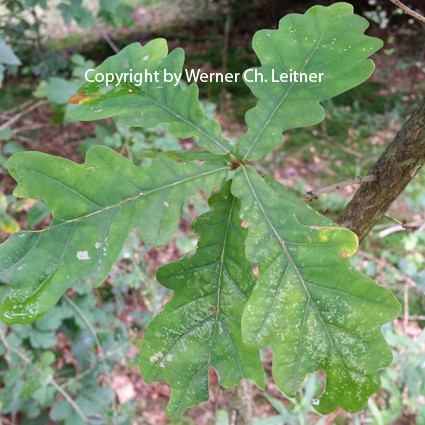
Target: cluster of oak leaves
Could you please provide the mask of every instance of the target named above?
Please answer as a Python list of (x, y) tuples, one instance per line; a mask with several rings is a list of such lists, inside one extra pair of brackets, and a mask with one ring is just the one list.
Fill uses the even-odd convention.
[[(382, 41), (364, 35), (368, 22), (355, 14), (348, 3), (336, 3), (329, 7), (314, 6), (303, 15), (293, 14), (283, 17), (277, 30), (261, 30), (255, 34), (252, 45), (262, 65), (258, 70), (264, 77), (263, 82), (246, 82), (259, 102), (246, 115), (247, 130), (235, 145), (223, 137), (217, 120), (206, 120), (199, 105), (197, 87), (158, 83), (106, 85), (94, 82), (85, 83), (70, 114), (78, 120), (93, 120), (115, 116), (126, 125), (149, 127), (165, 122), (169, 132), (180, 138), (194, 137), (202, 151), (162, 152), (149, 167), (137, 167), (113, 150), (99, 146), (89, 149), (84, 165), (36, 152), (17, 153), (9, 160), (8, 170), (18, 183), (17, 196), (44, 199), (54, 216), (52, 225), (40, 232), (18, 232), (0, 247), (0, 277), (13, 285), (0, 314), (6, 323), (30, 323), (43, 315), (74, 282), (87, 278), (99, 286), (109, 273), (129, 232), (136, 228), (146, 244), (163, 247), (176, 231), (184, 201), (200, 189), (207, 195), (219, 188), (209, 199), (211, 211), (197, 218), (192, 226), (199, 239), (196, 252), (158, 269), (157, 280), (175, 294), (147, 329), (141, 347), (141, 371), (145, 382), (166, 381), (173, 389), (167, 412), (176, 419), (188, 408), (208, 399), (208, 369), (214, 367), (223, 386), (234, 386), (242, 379), (251, 379), (262, 389), (265, 379), (258, 350), (271, 344), (273, 351), (273, 376), (280, 389), (292, 397), (308, 375), (322, 368), (326, 374), (326, 387), (314, 405), (319, 412), (328, 413), (340, 406), (351, 412), (359, 411), (380, 385), (378, 369), (391, 363), (391, 353), (381, 333), (381, 326), (399, 314), (399, 304), (391, 293), (354, 269), (348, 261), (358, 247), (357, 236), (316, 212), (289, 193), (275, 180), (261, 176), (247, 162), (260, 159), (283, 141), (282, 132), (292, 128), (316, 124), (325, 117), (320, 102), (360, 84), (373, 72), (373, 63), (367, 58), (382, 46)], [(95, 69), (97, 73), (117, 73), (128, 67), (136, 72), (159, 71), (181, 73), (185, 54), (179, 48), (169, 53), (165, 39), (156, 39), (143, 46), (133, 43)], [(271, 72), (283, 73), (291, 71), (324, 73), (323, 82), (276, 83), (270, 78)], [(252, 272), (252, 263), (258, 264), (258, 279)]]

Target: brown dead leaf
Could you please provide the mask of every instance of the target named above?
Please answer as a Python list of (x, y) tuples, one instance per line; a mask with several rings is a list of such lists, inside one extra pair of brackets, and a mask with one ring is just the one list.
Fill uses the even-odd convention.
[(119, 376), (115, 376), (112, 381), (112, 388), (115, 392), (117, 396), (120, 403), (126, 403), (130, 401), (135, 398), (136, 394), (133, 384), (129, 377), (125, 375), (121, 375)]

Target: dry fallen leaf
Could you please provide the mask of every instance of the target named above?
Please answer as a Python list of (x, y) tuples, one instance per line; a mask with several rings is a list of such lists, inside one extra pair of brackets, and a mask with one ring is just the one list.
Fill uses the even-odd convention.
[(120, 403), (126, 403), (130, 401), (135, 398), (136, 394), (133, 384), (128, 376), (124, 375), (115, 376), (112, 381), (112, 388), (115, 392), (117, 396)]

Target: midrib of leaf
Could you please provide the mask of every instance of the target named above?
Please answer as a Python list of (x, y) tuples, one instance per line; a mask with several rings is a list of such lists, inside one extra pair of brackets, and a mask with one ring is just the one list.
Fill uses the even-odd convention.
[[(212, 170), (171, 183), (148, 191), (139, 193), (136, 197), (128, 198), (116, 204), (105, 207), (98, 210), (76, 218), (68, 220), (64, 220), (60, 218), (54, 217), (62, 222), (41, 230), (35, 231), (33, 232), (40, 235), (24, 256), (18, 259), (17, 261), (1, 271), (0, 276), (3, 276), (6, 271), (14, 267), (23, 261), (35, 248), (39, 242), (41, 237), (41, 234), (48, 231), (54, 227), (66, 226), (71, 223), (77, 223), (93, 216), (99, 214), (118, 208), (127, 203), (136, 201), (142, 197), (156, 192), (182, 184), (188, 181), (203, 177), (207, 175), (222, 171), (228, 167), (226, 166), (213, 170)], [(84, 199), (93, 203), (92, 201), (70, 187), (64, 184), (58, 180), (34, 170), (33, 171), (59, 184), (66, 189), (80, 196)], [(130, 182), (121, 176), (119, 177), (134, 188), (139, 190), (141, 189), (136, 187)], [(40, 288), (39, 286), (31, 296), (35, 294)], [(44, 284), (51, 275), (41, 283)], [(110, 224), (111, 216), (108, 225)]]
[[(231, 343), (234, 350), (241, 376), (244, 376), (241, 368), (240, 361), (237, 355), (237, 351), (235, 347), (228, 331), (227, 326), (220, 317), (221, 313), (220, 307), (222, 278), (224, 270), (224, 260), (228, 236), (236, 198), (232, 197), (232, 203), (230, 208), (223, 240), (223, 245), (220, 258), (219, 273), (217, 288), (217, 300), (216, 304), (217, 310), (215, 314), (215, 322), (212, 331), (212, 337), (211, 339), (207, 362), (201, 365), (190, 381), (181, 398), (178, 405), (177, 411), (180, 409), (188, 390), (202, 369), (211, 367), (211, 358), (216, 336), (218, 323), (221, 322)], [(175, 342), (172, 347), (176, 346)], [(171, 352), (170, 348), (167, 353)]]
[[(188, 120), (184, 117), (180, 115), (165, 105), (158, 102), (154, 99), (148, 95), (147, 90), (145, 93), (136, 87), (128, 83), (123, 83), (137, 94), (146, 97), (149, 101), (162, 108), (194, 129), (203, 135), (210, 140), (219, 147), (227, 154), (231, 154), (231, 151), (225, 147), (217, 140), (209, 134), (207, 133), (201, 128), (191, 121)], [(165, 92), (166, 94), (166, 89)]]
[[(254, 197), (261, 211), (267, 222), (277, 239), (280, 245), (281, 245), (288, 260), (291, 264), (298, 276), (304, 290), (307, 296), (307, 302), (306, 307), (311, 304), (324, 330), (328, 340), (331, 346), (335, 352), (347, 378), (353, 390), (356, 390), (353, 384), (347, 368), (341, 357), (327, 328), (326, 323), (321, 316), (319, 311), (316, 306), (306, 286), (306, 283), (300, 273), (290, 254), (286, 248), (284, 241), (280, 237), (277, 231), (271, 221), (267, 213), (259, 199), (253, 187), (246, 171), (246, 167), (242, 166), (243, 171), (247, 182)], [(300, 338), (303, 336), (300, 334)]]
[[(199, 327), (203, 325), (209, 321), (215, 316), (215, 322), (214, 327), (212, 332), (213, 336), (210, 345), (210, 349), (208, 357), (208, 361), (204, 365), (211, 365), (211, 358), (216, 332), (217, 325), (219, 320), (220, 310), (220, 298), (222, 279), (224, 263), (224, 259), (226, 248), (227, 239), (234, 207), (235, 198), (233, 198), (227, 222), (225, 234), (223, 240), (223, 246), (220, 258), (219, 277), (217, 287), (217, 300), (216, 304), (217, 308), (217, 313), (209, 316), (196, 324), (196, 325), (185, 332), (177, 338), (166, 352), (166, 354), (169, 354), (178, 342), (179, 342), (185, 337)], [(178, 309), (185, 307), (190, 303), (197, 301), (202, 298), (207, 297), (212, 294), (207, 294), (199, 298), (193, 299), (177, 308)], [(196, 270), (202, 268), (210, 267), (213, 263), (211, 265), (199, 267), (195, 269), (191, 269), (191, 271)]]
[[(104, 248), (105, 242), (106, 239), (114, 216), (117, 212), (117, 210), (113, 211), (111, 211), (106, 225), (103, 233), (103, 237), (101, 239), (101, 244), (100, 248)], [(102, 251), (103, 250), (99, 249), (98, 256), (94, 267), (95, 271), (100, 265), (101, 260), (102, 256)], [(132, 216), (133, 215), (133, 211), (132, 211), (130, 216)], [(133, 206), (134, 208), (134, 203)]]
[[(223, 166), (223, 167), (212, 170), (171, 183), (151, 190), (145, 192), (141, 192), (136, 196), (127, 198), (124, 200), (112, 205), (109, 205), (103, 208), (99, 206), (99, 210), (92, 212), (76, 218), (64, 221), (59, 218), (63, 223), (58, 224), (54, 227), (64, 225), (73, 222), (77, 222), (90, 217), (104, 212), (116, 208), (118, 208), (127, 203), (135, 201), (143, 197), (159, 191), (167, 189), (184, 183), (188, 181), (197, 179), (203, 177), (207, 175), (216, 173), (228, 168), (227, 166)], [(76, 191), (72, 188), (55, 179), (45, 175), (38, 172), (37, 173), (59, 184), (65, 188), (79, 195), (84, 199), (86, 199), (83, 195)], [(135, 187), (130, 182), (123, 178), (130, 186)], [(43, 232), (49, 229), (51, 227), (47, 227), (39, 232)], [(137, 190), (141, 190), (140, 188), (136, 188)], [(92, 201), (88, 200), (92, 203)]]
[[(264, 131), (274, 116), (277, 111), (290, 93), (293, 86), (294, 86), (295, 82), (292, 82), (288, 89), (285, 93), (281, 100), (271, 112), (264, 125), (263, 125), (251, 144), (243, 158), (245, 162), (249, 154), (258, 141)], [(319, 47), (331, 23), (329, 22), (322, 34), (315, 47), (312, 51), (310, 55), (306, 59), (300, 72), (304, 72), (305, 68)], [(281, 64), (283, 69), (286, 70), (282, 64), (279, 56), (276, 54)], [(275, 51), (274, 45), (273, 45), (272, 41), (269, 41), (274, 51)], [(297, 43), (301, 46), (302, 49), (301, 44)]]
[(217, 289), (217, 301), (216, 303), (217, 311), (215, 312), (216, 318), (214, 326), (213, 337), (210, 344), (210, 350), (208, 360), (208, 364), (211, 364), (211, 357), (215, 339), (215, 334), (216, 336), (218, 322), (220, 318), (221, 311), (220, 309), (222, 277), (223, 275), (224, 259), (226, 248), (228, 233), (233, 212), (235, 199), (233, 196), (232, 200), (232, 204), (230, 208), (226, 226), (225, 235), (224, 233), (222, 252), (221, 251), (219, 270), (219, 275)]

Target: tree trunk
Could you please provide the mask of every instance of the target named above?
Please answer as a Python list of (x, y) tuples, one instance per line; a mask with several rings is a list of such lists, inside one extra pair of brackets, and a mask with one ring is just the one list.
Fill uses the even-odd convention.
[(368, 174), (375, 175), (377, 180), (371, 182), (363, 183), (359, 188), (350, 202), (338, 218), (339, 225), (355, 232), (361, 242), (377, 223), (381, 217), (419, 171), (425, 163), (425, 98), (413, 113), (381, 156)]
[(229, 425), (253, 425), (251, 398), (248, 384), (245, 380), (241, 380), (236, 386), (230, 388), (222, 387), (227, 407), (229, 421)]

